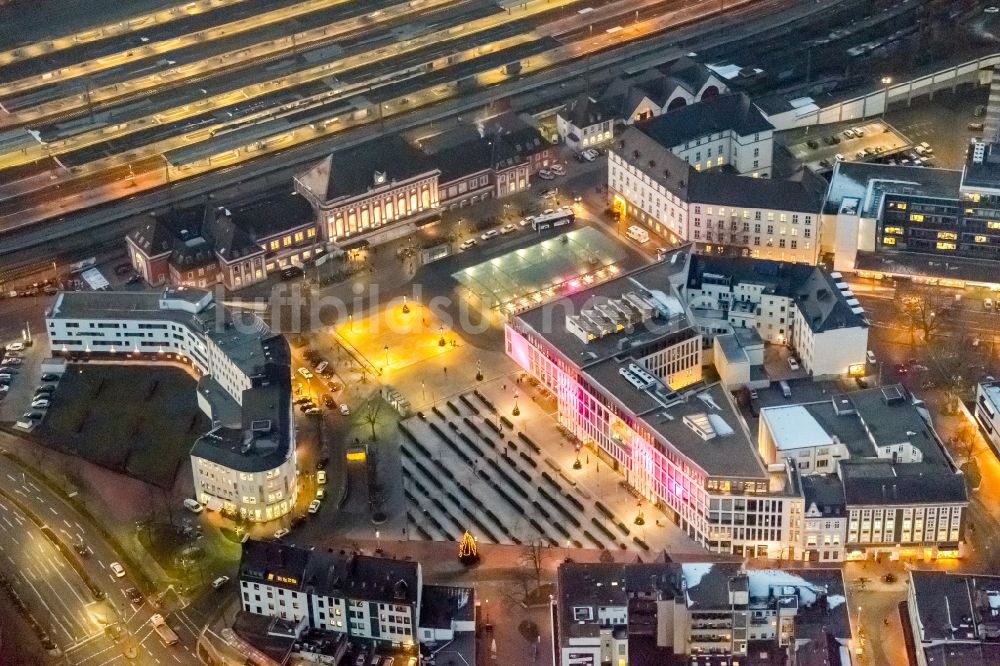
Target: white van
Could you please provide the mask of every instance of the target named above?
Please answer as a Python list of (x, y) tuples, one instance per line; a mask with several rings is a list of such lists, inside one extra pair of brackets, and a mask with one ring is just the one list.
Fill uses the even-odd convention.
[(779, 383), (779, 385), (783, 395), (786, 399), (791, 397), (791, 392), (789, 384), (786, 381), (782, 380)]
[(646, 243), (649, 239), (649, 234), (645, 229), (637, 225), (632, 225), (627, 228), (626, 236), (632, 240), (640, 244)]
[(991, 298), (985, 298), (983, 302), (984, 308), (984, 310), (989, 311), (993, 310), (993, 302)]

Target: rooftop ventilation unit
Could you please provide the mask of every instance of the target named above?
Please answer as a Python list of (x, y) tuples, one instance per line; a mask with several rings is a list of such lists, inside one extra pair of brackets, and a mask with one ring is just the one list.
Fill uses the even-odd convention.
[(652, 384), (656, 382), (656, 378), (646, 370), (640, 366), (634, 363), (630, 363), (627, 369), (649, 384)]
[(973, 149), (973, 162), (976, 164), (982, 164), (984, 160), (985, 154), (985, 143), (981, 142), (975, 142)]
[(631, 372), (626, 367), (619, 367), (619, 374), (623, 377), (638, 390), (642, 391), (649, 387), (649, 383), (644, 381), (639, 377)]

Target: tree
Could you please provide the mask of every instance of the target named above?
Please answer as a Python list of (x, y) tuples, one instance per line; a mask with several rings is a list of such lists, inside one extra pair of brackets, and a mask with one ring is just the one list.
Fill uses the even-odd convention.
[(902, 294), (896, 302), (901, 315), (910, 332), (912, 342), (914, 342), (914, 334), (917, 329), (922, 333), (924, 342), (930, 341), (934, 333), (939, 329), (949, 310), (949, 304), (941, 293), (924, 289)]
[(956, 454), (959, 460), (970, 461), (973, 457), (976, 446), (978, 434), (975, 427), (971, 424), (965, 423), (956, 430), (951, 439), (951, 443)]
[(541, 586), (541, 576), (546, 556), (546, 552), (542, 545), (541, 538), (536, 538), (529, 541), (522, 552), (521, 559), (521, 564), (533, 574), (536, 589)]
[(374, 442), (377, 438), (376, 427), (379, 421), (379, 417), (382, 401), (375, 397), (371, 397), (365, 404), (363, 411), (363, 419), (371, 427), (371, 438)]

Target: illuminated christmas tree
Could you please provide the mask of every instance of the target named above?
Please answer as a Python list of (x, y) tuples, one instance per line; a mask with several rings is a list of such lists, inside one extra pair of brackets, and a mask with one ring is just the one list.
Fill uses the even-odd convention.
[(479, 561), (478, 548), (476, 542), (470, 533), (466, 530), (459, 544), (459, 559), (464, 564), (472, 564)]

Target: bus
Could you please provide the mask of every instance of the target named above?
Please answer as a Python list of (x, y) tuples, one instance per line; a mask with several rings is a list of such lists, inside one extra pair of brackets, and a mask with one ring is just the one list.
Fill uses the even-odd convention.
[(637, 225), (630, 225), (626, 232), (626, 236), (632, 240), (640, 244), (646, 243), (649, 239), (649, 234), (647, 230)]
[(571, 207), (561, 207), (557, 209), (548, 209), (537, 215), (532, 218), (532, 227), (535, 231), (539, 231), (553, 227), (558, 227), (568, 224), (572, 224), (575, 220), (575, 214)]

